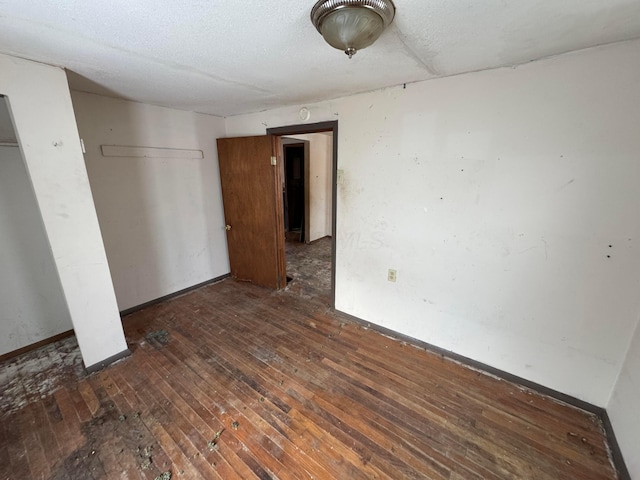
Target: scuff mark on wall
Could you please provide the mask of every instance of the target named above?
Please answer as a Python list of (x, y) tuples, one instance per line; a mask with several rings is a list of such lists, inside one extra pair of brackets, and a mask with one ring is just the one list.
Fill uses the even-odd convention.
[(572, 179), (570, 180), (557, 189), (557, 191), (561, 191), (562, 190), (571, 184), (575, 182), (575, 179)]

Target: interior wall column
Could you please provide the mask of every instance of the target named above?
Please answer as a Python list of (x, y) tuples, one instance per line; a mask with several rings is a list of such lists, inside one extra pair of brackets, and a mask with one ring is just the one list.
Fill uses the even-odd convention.
[(127, 347), (85, 166), (65, 72), (61, 69), (0, 54), (0, 93), (7, 96), (18, 139), (40, 212), (57, 271), (85, 365), (89, 369), (95, 369), (106, 363), (129, 353)]

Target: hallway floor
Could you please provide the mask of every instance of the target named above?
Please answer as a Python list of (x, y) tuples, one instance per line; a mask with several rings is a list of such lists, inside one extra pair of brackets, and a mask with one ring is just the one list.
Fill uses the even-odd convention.
[(287, 265), (287, 276), (293, 279), (287, 285), (287, 292), (309, 299), (314, 297), (324, 303), (330, 304), (331, 288), (331, 252), (332, 238), (325, 237), (310, 244), (306, 244), (288, 239), (285, 245)]

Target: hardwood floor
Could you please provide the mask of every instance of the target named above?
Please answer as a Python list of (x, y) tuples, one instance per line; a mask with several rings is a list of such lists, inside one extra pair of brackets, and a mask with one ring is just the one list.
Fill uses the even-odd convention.
[(329, 305), (331, 296), (331, 253), (332, 241), (331, 237), (325, 237), (314, 241), (311, 245), (288, 239), (285, 244), (286, 252), (286, 266), (287, 276), (292, 279), (287, 285), (287, 292), (294, 295)]
[[(70, 340), (59, 343), (70, 351), (61, 356), (55, 347), (1, 364), (2, 372), (22, 370), (22, 374), (3, 376), (0, 427), (0, 479), (46, 478), (59, 479), (163, 478), (162, 473), (171, 472), (171, 478), (278, 479), (315, 478), (319, 479), (420, 478), (460, 480), (520, 478), (543, 479), (615, 479), (601, 422), (593, 415), (466, 367), (435, 354), (386, 337), (327, 310), (325, 303), (285, 291), (275, 293), (249, 284), (227, 280), (127, 316), (124, 326), (133, 355), (92, 376), (82, 376)], [(36, 382), (48, 382), (46, 388), (33, 387), (37, 364), (57, 354), (55, 366)]]

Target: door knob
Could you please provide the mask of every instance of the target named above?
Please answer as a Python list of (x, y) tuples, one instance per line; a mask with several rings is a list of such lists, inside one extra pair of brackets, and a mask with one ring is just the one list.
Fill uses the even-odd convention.
[(227, 231), (231, 230), (232, 227), (230, 225), (226, 225), (225, 228), (226, 232)]

